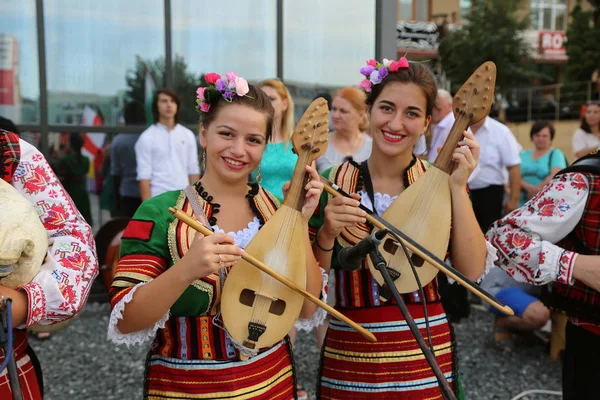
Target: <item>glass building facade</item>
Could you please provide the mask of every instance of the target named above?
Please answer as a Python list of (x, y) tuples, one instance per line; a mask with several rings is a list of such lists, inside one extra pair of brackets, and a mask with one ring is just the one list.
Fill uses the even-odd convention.
[(132, 98), (145, 102), (149, 87), (171, 87), (182, 100), (181, 123), (196, 130), (198, 117), (194, 109), (195, 89), (204, 73), (233, 71), (253, 82), (276, 77), (283, 80), (291, 91), (299, 116), (317, 93), (357, 84), (361, 77), (357, 71), (367, 58), (396, 57), (395, 30), (396, 3), (382, 0), (108, 0), (20, 0), (16, 1), (0, 1), (0, 115), (13, 120), (26, 140), (33, 141), (46, 154), (55, 144), (55, 133), (68, 132), (106, 133), (139, 132), (146, 127), (123, 126), (123, 105)]

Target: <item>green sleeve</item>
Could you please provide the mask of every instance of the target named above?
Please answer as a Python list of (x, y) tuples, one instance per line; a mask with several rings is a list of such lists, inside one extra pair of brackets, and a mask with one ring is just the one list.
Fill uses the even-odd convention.
[[(164, 270), (174, 265), (168, 242), (168, 229), (174, 218), (168, 211), (169, 207), (174, 207), (181, 192), (177, 191), (167, 192), (144, 201), (133, 217), (125, 232), (121, 242), (121, 259), (129, 257), (135, 260), (146, 258), (151, 259), (159, 258), (164, 261)], [(173, 305), (170, 310), (172, 316), (198, 316), (205, 315), (208, 310), (208, 294), (190, 285)], [(148, 280), (155, 278), (156, 276), (148, 276)]]

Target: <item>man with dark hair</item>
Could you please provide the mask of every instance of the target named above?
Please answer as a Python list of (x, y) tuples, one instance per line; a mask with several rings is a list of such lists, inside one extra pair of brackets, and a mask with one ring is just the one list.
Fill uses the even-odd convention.
[(4, 130), (10, 132), (20, 135), (20, 133), (16, 125), (9, 119), (0, 116), (0, 130)]
[(137, 176), (142, 201), (146, 199), (171, 190), (179, 190), (199, 179), (200, 169), (198, 159), (198, 147), (193, 133), (178, 123), (180, 101), (175, 92), (169, 89), (161, 89), (156, 92), (152, 105), (154, 124), (143, 132), (135, 145), (135, 149), (137, 165)]
[[(141, 203), (140, 190), (137, 180), (137, 167), (136, 160), (135, 145), (141, 134), (139, 133), (120, 133), (116, 135), (111, 144), (110, 151), (110, 172), (113, 177), (116, 215), (129, 217), (131, 218)], [(125, 105), (124, 112), (125, 125), (145, 125), (145, 109), (143, 104), (138, 101), (132, 101)]]

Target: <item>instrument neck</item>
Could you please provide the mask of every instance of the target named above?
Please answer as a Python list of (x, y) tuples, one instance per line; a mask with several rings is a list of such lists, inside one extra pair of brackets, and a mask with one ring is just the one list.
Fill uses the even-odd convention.
[(463, 133), (468, 127), (470, 123), (470, 118), (464, 114), (460, 114), (456, 119), (442, 148), (435, 159), (434, 166), (439, 169), (450, 175), (454, 166), (454, 162), (452, 156), (458, 144), (463, 138)]
[(296, 164), (287, 195), (285, 197), (283, 204), (284, 205), (298, 211), (301, 211), (304, 202), (304, 198), (306, 193), (305, 187), (306, 181), (306, 174), (305, 168), (306, 164), (300, 161), (300, 158)]

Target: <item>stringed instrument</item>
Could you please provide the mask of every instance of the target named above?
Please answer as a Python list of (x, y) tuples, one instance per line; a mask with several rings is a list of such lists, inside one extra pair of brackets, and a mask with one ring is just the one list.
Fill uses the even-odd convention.
[[(294, 150), (298, 157), (289, 189), (282, 205), (260, 230), (244, 250), (302, 289), (306, 289), (306, 256), (305, 235), (301, 212), (305, 197), (306, 172), (304, 168), (326, 151), (328, 135), (328, 114), (327, 101), (321, 97), (312, 102), (298, 123), (291, 138)], [(300, 314), (305, 299), (288, 287), (272, 277), (262, 272), (243, 259), (229, 270), (224, 286), (221, 299), (221, 313), (225, 327), (232, 338), (238, 343), (250, 349), (258, 349), (270, 346), (283, 339), (293, 327)]]
[[(403, 191), (392, 203), (382, 215), (384, 219), (438, 257), (444, 260), (448, 247), (451, 229), (452, 206), (449, 179), (455, 165), (452, 155), (458, 144), (463, 138), (463, 132), (471, 125), (482, 120), (489, 114), (494, 96), (496, 73), (496, 65), (492, 62), (484, 62), (470, 77), (453, 98), (453, 109), (455, 121), (446, 140), (433, 165), (428, 168), (425, 174)], [(388, 263), (388, 267), (396, 287), (400, 293), (409, 293), (419, 289), (419, 285), (414, 275), (408, 259), (396, 239), (387, 234), (378, 248)], [(438, 269), (416, 254), (408, 251), (422, 287), (432, 281), (438, 273)], [(369, 267), (376, 281), (385, 288), (383, 278), (380, 273), (369, 260)]]

